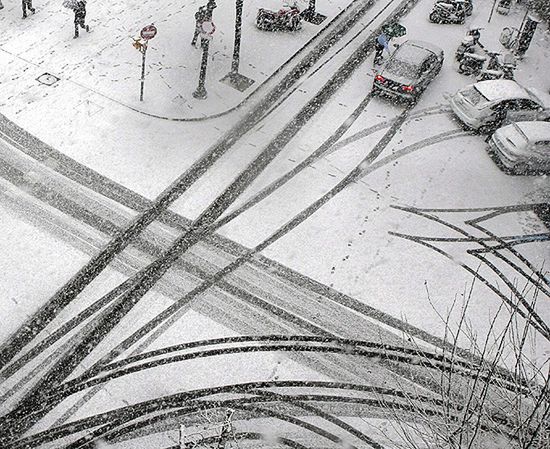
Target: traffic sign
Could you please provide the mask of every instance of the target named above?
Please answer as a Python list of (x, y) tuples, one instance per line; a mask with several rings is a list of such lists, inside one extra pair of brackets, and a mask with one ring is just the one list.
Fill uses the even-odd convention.
[(215, 24), (211, 21), (205, 21), (200, 24), (200, 27), (201, 37), (205, 39), (211, 39), (216, 29)]
[(152, 24), (147, 26), (146, 26), (141, 30), (140, 35), (143, 39), (148, 40), (149, 40), (155, 37), (157, 33), (157, 28)]

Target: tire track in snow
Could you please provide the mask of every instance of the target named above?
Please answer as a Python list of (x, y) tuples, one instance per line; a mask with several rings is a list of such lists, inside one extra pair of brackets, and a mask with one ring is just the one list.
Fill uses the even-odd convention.
[[(132, 284), (128, 282), (118, 289), (104, 301), (69, 321), (45, 340), (37, 345), (30, 351), (13, 363), (2, 372), (3, 377), (9, 377), (25, 363), (45, 349), (60, 337), (64, 335), (100, 309), (104, 305), (126, 289)], [(107, 234), (116, 232), (117, 225), (105, 218), (91, 219), (95, 216), (89, 213), (83, 214), (78, 213), (83, 207), (66, 201), (60, 193), (52, 197), (46, 189), (34, 186), (33, 193), (36, 197), (69, 215), (86, 223)], [(425, 147), (452, 138), (460, 137), (469, 133), (462, 131), (449, 131), (429, 138), (408, 146), (385, 158), (373, 164), (362, 176), (384, 166), (401, 157)], [(161, 253), (162, 249), (139, 237), (135, 245), (140, 249), (152, 255), (157, 256)], [(198, 278), (202, 279), (206, 278), (206, 272), (193, 265), (180, 260), (176, 264)], [(242, 297), (250, 296), (240, 288), (224, 283), (218, 286), (237, 296)], [(8, 176), (4, 173), (4, 177), (18, 186), (25, 178), (22, 172), (17, 176)], [(3, 163), (2, 167), (8, 170), (9, 166)], [(13, 169), (9, 169), (9, 173), (14, 173)], [(28, 190), (27, 186), (22, 188)]]
[[(8, 377), (27, 362), (47, 348), (56, 341), (99, 310), (109, 301), (125, 290), (132, 283), (128, 282), (111, 294), (106, 300), (96, 304), (82, 313), (67, 322), (45, 340), (41, 342), (23, 356), (15, 361), (2, 372), (3, 377)], [(40, 199), (70, 215), (106, 233), (115, 232), (117, 225), (105, 219), (87, 221), (91, 214), (80, 215), (78, 212), (79, 208), (72, 207), (70, 202), (67, 206), (60, 195), (51, 196), (47, 194), (43, 195), (37, 194), (45, 191), (41, 189), (34, 189), (33, 193)], [(365, 176), (369, 173), (388, 164), (402, 156), (430, 145), (452, 138), (460, 137), (469, 133), (462, 131), (452, 131), (440, 134), (408, 146), (381, 160), (369, 167), (368, 172), (364, 172), (361, 176)], [(253, 297), (249, 293), (229, 283), (222, 282), (217, 286), (240, 298)], [(136, 242), (136, 246), (143, 251), (156, 256), (162, 252), (160, 248), (143, 239), (139, 238)], [(177, 265), (202, 280), (207, 276), (204, 270), (178, 259)], [(256, 298), (253, 302), (273, 312), (273, 306)], [(158, 333), (162, 333), (169, 324), (160, 329)], [(8, 178), (14, 184), (18, 179)], [(281, 316), (281, 312), (276, 311), (276, 315)], [(107, 222), (105, 228), (100, 225)], [(23, 185), (24, 190), (28, 189)], [(171, 319), (170, 323), (175, 322)]]
[[(165, 422), (171, 417), (180, 419), (203, 410), (238, 408), (243, 405), (272, 404), (279, 410), (285, 410), (282, 406), (287, 403), (292, 409), (299, 408), (298, 416), (318, 416), (331, 421), (331, 416), (322, 408), (324, 404), (346, 408), (345, 416), (376, 416), (376, 411), (387, 414), (388, 407), (395, 413), (400, 412), (403, 419), (410, 419), (418, 412), (434, 416), (443, 416), (437, 407), (444, 405), (442, 400), (420, 394), (412, 395), (393, 388), (376, 387), (370, 385), (320, 381), (263, 381), (229, 385), (179, 393), (98, 414), (23, 438), (12, 444), (8, 449), (34, 449), (39, 445), (54, 442), (86, 431), (86, 436), (71, 443), (70, 448), (88, 447), (93, 441), (101, 437), (108, 437), (113, 440), (130, 432), (157, 423)], [(463, 406), (459, 404), (446, 404), (453, 412), (447, 417), (459, 423)], [(355, 427), (343, 427), (334, 422), (333, 423), (353, 434)], [(311, 393), (311, 389), (317, 389), (324, 393)], [(512, 429), (508, 429), (507, 436), (512, 436)], [(273, 391), (280, 388), (283, 392)], [(310, 402), (317, 405), (308, 406)], [(230, 399), (222, 399), (229, 395)], [(491, 430), (485, 426), (483, 430)]]
[[(493, 264), (481, 255), (471, 254), (486, 264), (506, 285), (516, 297), (527, 311), (527, 313), (515, 304), (495, 286), (484, 277), (464, 263), (458, 261), (448, 253), (412, 235), (397, 233), (390, 231), (389, 233), (398, 237), (410, 240), (425, 246), (441, 254), (450, 259), (478, 279), (488, 287), (510, 307), (517, 312), (546, 339), (550, 341), (550, 329), (543, 319), (539, 316), (521, 293), (505, 275)], [(411, 207), (392, 206), (392, 207), (421, 216), (451, 229), (469, 238), (476, 238), (472, 234), (440, 218), (422, 211), (422, 210)], [(490, 249), (484, 241), (477, 241), (482, 247)], [(503, 256), (503, 259), (513, 268), (515, 264)]]

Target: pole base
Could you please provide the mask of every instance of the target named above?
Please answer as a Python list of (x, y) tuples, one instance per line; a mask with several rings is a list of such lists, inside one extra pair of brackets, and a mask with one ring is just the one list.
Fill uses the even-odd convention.
[(306, 10), (303, 14), (303, 19), (307, 22), (317, 25), (321, 24), (327, 17), (327, 16), (322, 14), (311, 11)]
[(256, 81), (243, 75), (237, 72), (230, 72), (224, 76), (220, 81), (224, 82), (237, 90), (243, 92), (249, 88)]
[(206, 99), (207, 97), (207, 92), (204, 86), (199, 85), (196, 90), (192, 94), (194, 98), (199, 99)]

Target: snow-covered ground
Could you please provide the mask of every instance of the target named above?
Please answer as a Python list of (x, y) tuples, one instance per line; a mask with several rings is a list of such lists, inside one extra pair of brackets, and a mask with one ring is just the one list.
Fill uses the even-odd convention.
[[(465, 26), (432, 24), (426, 19), (432, 2), (423, 0), (402, 20), (410, 37), (440, 44), (446, 57), (443, 69), (374, 163), (363, 167), (362, 176), (331, 199), (303, 223), (269, 245), (261, 254), (367, 305), (442, 338), (448, 313), (453, 326), (459, 321), (461, 307), (472, 289), (466, 317), (481, 340), (491, 329), (496, 335), (507, 323), (507, 312), (499, 309), (504, 299), (512, 297), (507, 281), (525, 291), (527, 301), (538, 295), (514, 267), (544, 269), (550, 254), (548, 242), (532, 241), (514, 247), (529, 265), (510, 252), (475, 258), (471, 250), (481, 248), (490, 234), (512, 237), (549, 232), (532, 212), (511, 210), (507, 207), (549, 201), (550, 183), (546, 176), (509, 176), (502, 172), (486, 152), (484, 137), (464, 131), (448, 109), (448, 96), (473, 80), (457, 73), (453, 54), (469, 25), (483, 26), (482, 41), (488, 49), (502, 49), (497, 39), (503, 26), (519, 26), (525, 11), (515, 4), (509, 16), (496, 15), (487, 23), (492, 1), (479, 0)], [(196, 122), (191, 119), (230, 110), (248, 96), (218, 81), (229, 69), (232, 50), (232, 4), (219, 2), (214, 14), (218, 30), (212, 43), (208, 79), (209, 99), (201, 101), (192, 98), (200, 52), (189, 47), (197, 1), (183, 6), (176, 3), (118, 1), (107, 4), (89, 3), (88, 13), (93, 32), (73, 41), (71, 16), (57, 1), (37, 3), (38, 13), (21, 22), (18, 4), (7, 4), (0, 14), (0, 25), (11, 31), (0, 36), (0, 113), (68, 157), (148, 199), (153, 199), (244, 116), (247, 105), (220, 117)], [(0, 330), (1, 343), (96, 251), (96, 245), (69, 243), (54, 226), (62, 226), (63, 213), (55, 224), (20, 208), (31, 196), (2, 181), (0, 192), (0, 247), (5, 256), (0, 261), (0, 312), (9, 318)], [(251, 249), (325, 194), (360, 163), (383, 136), (404, 107), (375, 97), (336, 145), (297, 176), (219, 230), (221, 235)], [(273, 379), (329, 380), (310, 367), (276, 353), (227, 356), (192, 362), (184, 368), (193, 375), (182, 375), (179, 363), (113, 381), (60, 423), (165, 394), (242, 381)], [(280, 131), (289, 126), (300, 107), (322, 87), (330, 71), (352, 53), (348, 47), (299, 85), (299, 89), (260, 123), (172, 205), (173, 212), (195, 219)], [(302, 161), (335, 132), (368, 93), (374, 74), (370, 56), (227, 211), (229, 215), (248, 199)], [(298, 34), (262, 34), (252, 25), (258, 6), (277, 8), (278, 4), (255, 0), (245, 4), (241, 72), (260, 84), (320, 30), (309, 23)], [(147, 349), (185, 342), (237, 335), (236, 331), (204, 313), (190, 310)], [(524, 85), (549, 90), (550, 33), (541, 25), (525, 58), (520, 62), (515, 78)], [(104, 344), (106, 350), (173, 302), (159, 290), (149, 292), (118, 335)], [(160, 31), (150, 47), (145, 103), (138, 102), (139, 53), (130, 45), (140, 27), (152, 21)], [(84, 304), (128, 277), (113, 268), (102, 275), (83, 294)], [(539, 335), (530, 340), (531, 359), (541, 366), (550, 358), (550, 344)], [(36, 430), (46, 429), (81, 398), (81, 392), (59, 406)], [(319, 1), (316, 8), (333, 19), (349, 2)], [(550, 323), (548, 297), (539, 292), (535, 309), (545, 323)], [(52, 88), (38, 83), (35, 79), (46, 71), (61, 78)], [(107, 242), (107, 235), (85, 228), (90, 240)], [(141, 112), (189, 121), (162, 120)], [(3, 151), (17, 152), (16, 147), (6, 146)], [(380, 381), (380, 372), (375, 372), (372, 381)], [(157, 444), (152, 437), (141, 444)], [(482, 228), (471, 225), (475, 218)], [(89, 361), (97, 359), (101, 347)]]

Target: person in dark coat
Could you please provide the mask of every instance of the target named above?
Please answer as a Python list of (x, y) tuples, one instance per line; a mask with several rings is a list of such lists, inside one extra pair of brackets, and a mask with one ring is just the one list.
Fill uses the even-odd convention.
[(195, 28), (193, 38), (191, 44), (191, 45), (195, 46), (199, 35), (201, 31), (201, 26), (203, 22), (207, 19), (207, 10), (205, 6), (201, 6), (195, 14)]
[(25, 19), (27, 16), (27, 8), (31, 13), (35, 14), (35, 10), (32, 5), (32, 0), (22, 0), (22, 8), (23, 14), (22, 18)]
[(75, 17), (74, 19), (75, 29), (75, 33), (74, 38), (79, 38), (79, 27), (89, 32), (90, 30), (89, 26), (85, 24), (86, 12), (86, 0), (80, 0), (76, 2), (74, 10)]
[(374, 64), (378, 65), (382, 62), (384, 49), (391, 55), (391, 51), (389, 47), (389, 42), (390, 38), (384, 33), (381, 33), (378, 37), (375, 44), (375, 51)]

